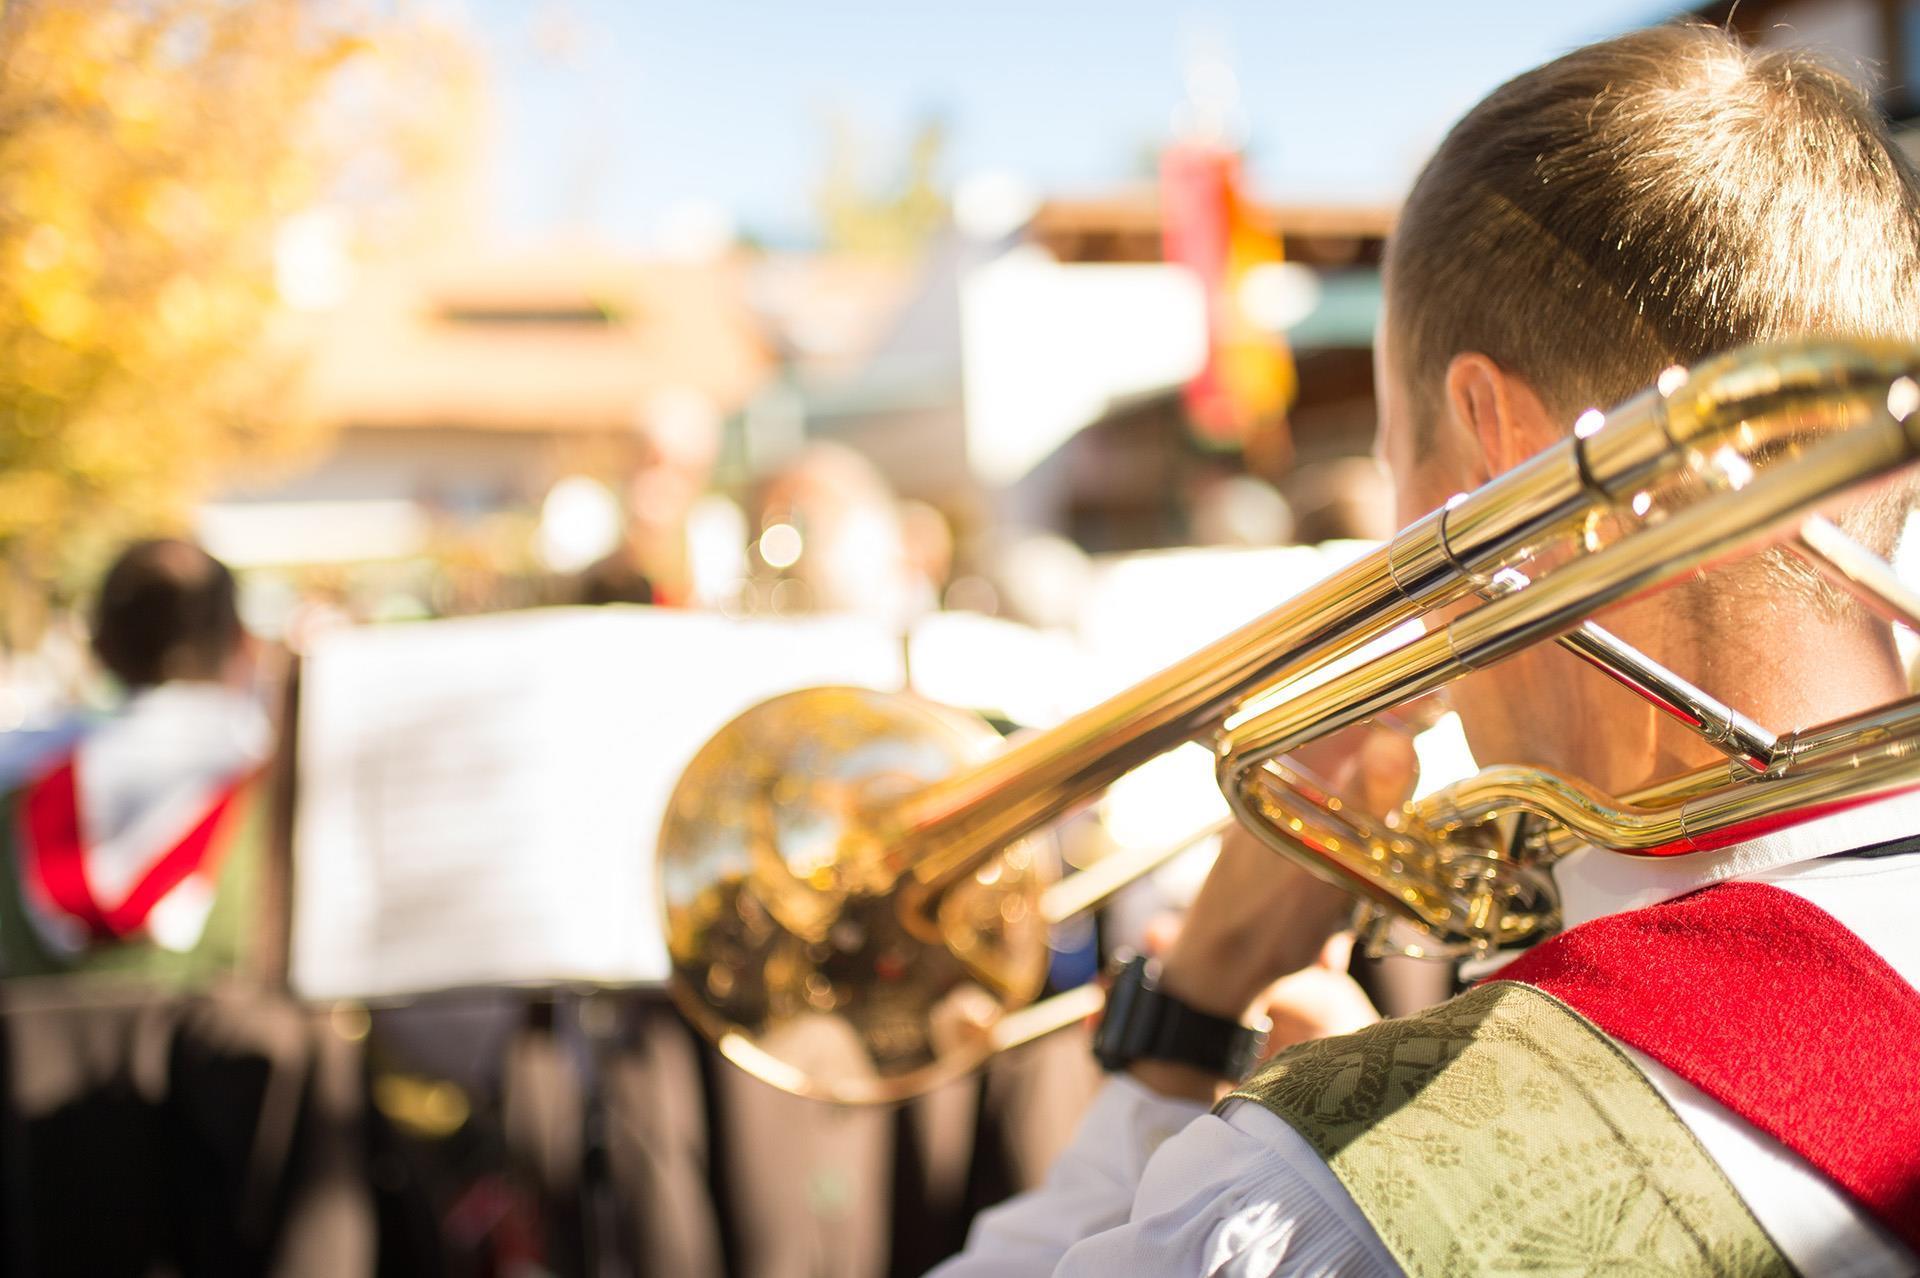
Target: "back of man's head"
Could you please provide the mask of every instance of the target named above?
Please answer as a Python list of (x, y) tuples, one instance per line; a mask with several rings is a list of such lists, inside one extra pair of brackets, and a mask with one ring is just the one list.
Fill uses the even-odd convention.
[[(1579, 49), (1516, 78), (1492, 93), (1455, 125), (1415, 183), (1390, 246), (1387, 270), (1391, 345), (1418, 432), (1431, 431), (1441, 415), (1445, 370), (1454, 355), (1475, 350), (1526, 381), (1566, 426), (1586, 407), (1608, 407), (1653, 382), (1661, 370), (1755, 342), (1813, 335), (1920, 340), (1920, 179), (1859, 87), (1809, 52), (1753, 50), (1717, 28), (1677, 23)], [(1869, 502), (1845, 519), (1850, 531), (1885, 553), (1893, 547), (1905, 509), (1904, 493)]]
[(1569, 419), (1587, 406), (1608, 406), (1650, 383), (1661, 369), (1757, 341), (1814, 333), (1910, 340), (1920, 336), (1920, 181), (1866, 98), (1846, 77), (1806, 52), (1751, 50), (1717, 28), (1670, 24), (1577, 50), (1504, 84), (1457, 123), (1426, 167), (1406, 202), (1390, 251), (1388, 277), (1399, 365), (1416, 397), (1433, 396), (1451, 356), (1477, 350), (1528, 379), (1548, 406)]
[(94, 614), (93, 648), (104, 666), (130, 688), (143, 688), (176, 679), (216, 680), (224, 676), (245, 635), (237, 611), (235, 582), (228, 568), (199, 547), (182, 540), (158, 539), (134, 543), (121, 554), (104, 578)]

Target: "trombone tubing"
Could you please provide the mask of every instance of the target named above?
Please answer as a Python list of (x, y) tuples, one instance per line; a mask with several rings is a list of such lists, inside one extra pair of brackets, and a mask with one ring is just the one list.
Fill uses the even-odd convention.
[(1344, 675), (1320, 685), (1238, 727), (1222, 740), (1218, 773), (1230, 800), (1241, 776), (1257, 764), (1398, 703), (1429, 692), (1536, 643), (1566, 633), (1599, 609), (1670, 582), (1678, 575), (1739, 552), (1841, 490), (1888, 473), (1920, 456), (1920, 413), (1898, 418), (1883, 407), (1874, 419), (1832, 434), (1789, 465), (1760, 472), (1747, 486), (1702, 500), (1630, 535), (1597, 554), (1582, 557), (1522, 589), (1500, 597)]
[(1664, 857), (1719, 849), (1783, 826), (1920, 788), (1920, 745), (1910, 734), (1866, 744), (1822, 765), (1763, 778), (1745, 779), (1666, 807), (1646, 807), (1612, 799), (1583, 782), (1541, 769), (1501, 766), (1486, 769), (1418, 807), (1416, 819), (1446, 830), (1519, 808), (1546, 817), (1560, 828), (1547, 842), (1555, 856), (1587, 843), (1629, 855)]
[(1669, 477), (1691, 473), (1699, 453), (1727, 445), (1749, 453), (1766, 447), (1773, 424), (1788, 427), (1770, 408), (1815, 394), (1828, 401), (1849, 394), (1884, 403), (1888, 381), (1911, 371), (1912, 350), (1897, 344), (1813, 344), (1739, 351), (1702, 364), (1691, 380), (1672, 378), (1626, 402), (1600, 422), (1418, 521), (1387, 544), (1275, 609), (1156, 676), (898, 802), (886, 817), (892, 833), (887, 862), (931, 893), (956, 882), (1001, 848), (1077, 806), (1138, 765), (1179, 743), (1212, 733), (1239, 702), (1344, 655), (1437, 606), (1462, 598), (1551, 539), (1574, 532), (1591, 511), (1606, 509)]
[[(1920, 697), (1910, 697), (1786, 736), (1781, 743), (1778, 760), (1765, 779), (1736, 764), (1711, 765), (1665, 779), (1613, 800), (1600, 795), (1601, 807), (1626, 811), (1629, 823), (1650, 821), (1657, 810), (1675, 815), (1669, 829), (1684, 834), (1694, 845), (1675, 851), (1704, 850), (1733, 842), (1725, 829), (1708, 830), (1710, 820), (1729, 816), (1728, 802), (1737, 789), (1767, 797), (1772, 807), (1735, 813), (1742, 823), (1774, 822), (1784, 808), (1799, 811), (1818, 802), (1828, 811), (1912, 789), (1898, 761), (1920, 762)], [(1557, 825), (1545, 834), (1546, 859), (1553, 860), (1587, 843), (1612, 839), (1603, 816), (1586, 817), (1552, 808), (1553, 795), (1530, 787), (1518, 769), (1490, 769), (1455, 784), (1416, 805), (1415, 821), (1443, 831), (1477, 823), (1516, 805), (1550, 817)], [(1842, 802), (1830, 792), (1815, 797), (1816, 778), (1835, 778), (1849, 774), (1860, 791)], [(1659, 847), (1658, 839), (1640, 838), (1638, 848), (1629, 841), (1607, 844), (1628, 853)], [(1543, 772), (1554, 788), (1580, 784)]]

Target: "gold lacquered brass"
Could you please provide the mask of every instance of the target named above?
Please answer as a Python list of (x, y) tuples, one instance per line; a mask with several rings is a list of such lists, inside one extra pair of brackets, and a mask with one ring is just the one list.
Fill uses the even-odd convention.
[[(1031, 838), (1145, 760), (1192, 739), (1215, 748), (1220, 784), (1238, 820), (1269, 845), (1355, 893), (1374, 915), (1410, 924), (1426, 953), (1477, 952), (1556, 927), (1548, 865), (1571, 847), (1592, 844), (1630, 855), (1685, 855), (1920, 786), (1920, 701), (1903, 701), (1842, 722), (1773, 732), (1627, 646), (1590, 621), (1593, 613), (1732, 555), (1783, 543), (1889, 619), (1920, 626), (1920, 597), (1815, 512), (1838, 495), (1920, 458), (1920, 349), (1898, 344), (1807, 342), (1749, 349), (1669, 374), (1609, 415), (1586, 414), (1573, 437), (1409, 527), (1387, 545), (1175, 666), (1052, 729), (1002, 744), (982, 723), (910, 697), (832, 688), (782, 696), (742, 715), (702, 751), (675, 789), (658, 848), (678, 1000), (734, 1061), (789, 1090), (845, 1102), (898, 1100), (974, 1066), (990, 1051), (1087, 1013), (1087, 997), (1028, 1008), (1044, 982), (1047, 925), (1158, 863), (1157, 857), (1047, 887)], [(1396, 813), (1360, 813), (1286, 756), (1329, 732), (1381, 714), (1538, 642), (1560, 642), (1722, 750), (1728, 762), (1618, 797), (1534, 767), (1498, 765)], [(1427, 619), (1426, 633), (1393, 645), (1401, 626)]]
[(660, 841), (660, 877), (678, 1002), (729, 1058), (770, 1082), (799, 1093), (847, 1103), (891, 1101), (917, 1094), (976, 1065), (996, 1046), (991, 1032), (1001, 1017), (1036, 998), (1046, 971), (1046, 925), (1037, 906), (1041, 885), (1030, 846), (1016, 844), (920, 909), (904, 908), (899, 877), (886, 863), (896, 833), (888, 815), (897, 799), (988, 755), (1000, 738), (985, 722), (908, 695), (824, 687), (788, 694), (751, 708), (720, 731), (690, 763), (670, 799)]

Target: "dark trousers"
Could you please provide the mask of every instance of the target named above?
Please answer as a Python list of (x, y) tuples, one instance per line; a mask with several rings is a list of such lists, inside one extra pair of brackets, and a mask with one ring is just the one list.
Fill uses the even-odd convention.
[(0, 1253), (7, 1274), (367, 1275), (375, 1266), (376, 1232), (365, 1167), (366, 1144), (358, 1045), (331, 1032), (325, 1019), (281, 997), (237, 987), (189, 996), (36, 980), (12, 983), (0, 992), (0, 1091), (7, 1101), (0, 1131)]

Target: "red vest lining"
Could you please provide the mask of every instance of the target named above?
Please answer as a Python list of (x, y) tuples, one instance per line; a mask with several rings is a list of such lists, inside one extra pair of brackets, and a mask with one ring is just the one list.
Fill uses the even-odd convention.
[(1523, 982), (1555, 996), (1611, 1036), (1652, 1058), (1812, 1163), (1915, 1251), (1920, 1253), (1920, 993), (1836, 919), (1791, 892), (1761, 884), (1727, 882), (1659, 905), (1586, 922), (1532, 949), (1487, 979)]

